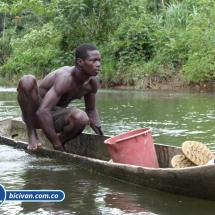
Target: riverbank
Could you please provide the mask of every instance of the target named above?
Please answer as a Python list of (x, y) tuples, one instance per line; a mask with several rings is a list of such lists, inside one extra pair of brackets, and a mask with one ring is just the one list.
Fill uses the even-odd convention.
[(152, 89), (159, 90), (157, 89), (168, 90), (186, 89), (201, 90), (210, 90), (215, 89), (215, 80), (209, 81), (202, 83), (184, 83), (182, 80), (178, 79), (170, 79), (172, 80), (160, 81), (162, 80), (147, 82), (147, 85), (142, 85), (144, 86), (139, 85), (135, 86), (128, 86), (122, 85), (124, 86), (117, 86), (113, 88), (122, 89)]
[[(208, 81), (203, 83), (186, 83), (180, 78), (170, 78), (172, 79), (164, 80), (159, 80), (161, 79), (150, 81), (152, 80), (143, 80), (139, 82), (140, 83), (135, 86), (133, 85), (118, 85), (116, 86), (106, 87), (102, 84), (101, 83), (100, 88), (105, 88), (128, 89), (141, 89), (146, 90), (144, 89), (149, 89), (160, 90), (158, 89), (167, 90), (187, 89), (200, 90), (207, 89), (207, 90), (211, 89), (209, 90), (215, 89), (215, 80)], [(38, 85), (41, 83), (42, 79), (40, 79), (37, 81)], [(14, 82), (13, 85), (10, 84), (4, 86), (14, 86)], [(17, 85), (18, 84), (15, 84), (15, 88)]]

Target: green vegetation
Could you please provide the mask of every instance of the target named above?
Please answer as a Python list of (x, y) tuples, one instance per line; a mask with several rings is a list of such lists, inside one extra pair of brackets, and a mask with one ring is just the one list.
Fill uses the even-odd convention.
[(188, 0), (135, 0), (131, 1), (126, 0), (14, 0), (2, 0), (0, 4), (0, 84), (15, 85), (23, 74), (33, 74), (39, 79), (51, 71), (65, 65), (73, 65), (75, 48), (82, 43), (92, 43), (98, 47), (102, 55), (102, 71), (100, 75), (102, 86), (132, 85), (138, 88), (145, 88), (153, 81), (160, 81), (173, 80), (179, 77), (186, 83), (198, 83), (202, 84), (215, 78), (215, 24), (215, 0), (198, 0), (194, 1)]

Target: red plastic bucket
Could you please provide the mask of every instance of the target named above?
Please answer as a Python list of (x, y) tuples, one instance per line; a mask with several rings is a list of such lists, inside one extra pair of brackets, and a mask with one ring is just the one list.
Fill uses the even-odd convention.
[(156, 152), (155, 150), (151, 132), (153, 130), (150, 128), (140, 128), (142, 129), (138, 129), (127, 132), (110, 138), (104, 141), (104, 142), (107, 146), (111, 157), (113, 161), (114, 162), (119, 163), (136, 165), (141, 166), (155, 168), (159, 168)]

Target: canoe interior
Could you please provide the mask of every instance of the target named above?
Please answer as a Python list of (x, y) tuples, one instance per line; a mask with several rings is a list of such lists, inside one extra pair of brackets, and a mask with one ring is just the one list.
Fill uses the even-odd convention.
[[(101, 136), (93, 134), (83, 133), (76, 138), (70, 141), (65, 145), (66, 151), (75, 154), (92, 158), (95, 158), (100, 160), (109, 161), (111, 158), (108, 151), (107, 146), (103, 143), (109, 136)], [(27, 132), (25, 123), (23, 121), (14, 119), (11, 117), (0, 120), (0, 135), (3, 136), (21, 141), (27, 142)], [(182, 154), (181, 148), (179, 147), (170, 146), (156, 143), (155, 148), (157, 155), (159, 166), (161, 168), (171, 168), (170, 162), (173, 156), (177, 154)], [(42, 142), (44, 147), (52, 149), (52, 146), (43, 133), (40, 129), (37, 129), (39, 137)]]

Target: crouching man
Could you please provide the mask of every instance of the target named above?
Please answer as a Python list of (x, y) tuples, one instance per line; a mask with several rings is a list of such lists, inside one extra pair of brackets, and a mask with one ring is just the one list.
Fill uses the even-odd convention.
[[(26, 75), (21, 78), (18, 84), (17, 90), (18, 92), (18, 100), (22, 113), (23, 119), (27, 126), (29, 142), (28, 146), (28, 150), (34, 150), (41, 146), (42, 144), (38, 138), (36, 129), (41, 129), (52, 144), (55, 150), (64, 151), (64, 144), (70, 140), (80, 135), (88, 123), (91, 127), (98, 135), (103, 135), (103, 133), (99, 116), (95, 106), (96, 96), (99, 82), (98, 77), (101, 65), (101, 57), (97, 48), (90, 44), (82, 44), (77, 47), (75, 55), (75, 66), (65, 66), (54, 71), (46, 75), (38, 87), (37, 82), (34, 76), (30, 75)], [(83, 95), (85, 103), (85, 112), (75, 107), (67, 107), (74, 99), (80, 99)], [(56, 134), (61, 133), (59, 136)]]

